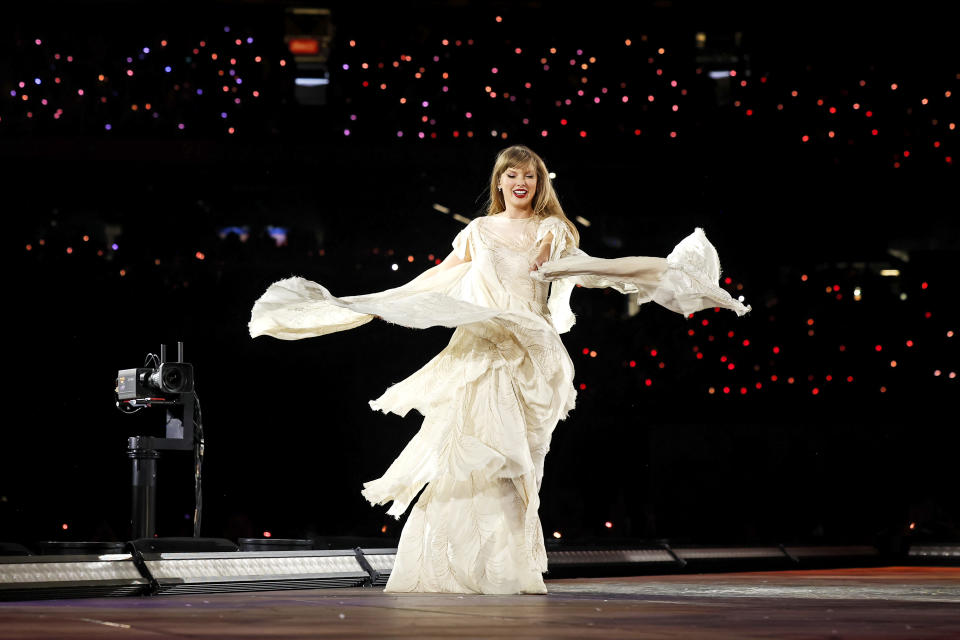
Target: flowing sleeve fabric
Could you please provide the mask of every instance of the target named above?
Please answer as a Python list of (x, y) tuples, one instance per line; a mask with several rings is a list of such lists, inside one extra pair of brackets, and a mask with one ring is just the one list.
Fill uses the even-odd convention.
[(470, 254), (470, 235), (476, 225), (474, 221), (472, 221), (458, 233), (452, 242), (454, 253), (462, 260), (467, 260), (468, 254)]
[[(474, 263), (466, 262), (442, 271), (432, 267), (402, 286), (364, 295), (337, 297), (322, 285), (301, 277), (292, 277), (273, 283), (254, 304), (248, 326), (251, 337), (266, 335), (285, 340), (295, 340), (320, 336), (361, 326), (377, 316), (386, 321), (411, 328), (421, 329), (436, 326), (453, 327), (489, 319), (499, 314), (499, 310), (475, 304), (466, 290), (465, 277)], [(465, 251), (476, 225), (472, 223), (458, 233), (453, 242), (455, 251)]]
[[(569, 303), (572, 291), (576, 283), (572, 279), (564, 278), (550, 279), (551, 286), (547, 304), (553, 326), (558, 333), (567, 332), (575, 323), (575, 317)], [(556, 262), (562, 258), (581, 253), (572, 234), (566, 224), (556, 217), (548, 217), (541, 222), (536, 235), (536, 245), (540, 244), (548, 234), (552, 234), (552, 240), (550, 253), (548, 261), (541, 267)], [(531, 272), (534, 278), (542, 281), (547, 280), (539, 272)]]
[[(752, 310), (719, 286), (721, 268), (717, 252), (706, 236), (702, 228), (697, 227), (694, 232), (680, 242), (666, 258), (637, 256), (608, 259), (592, 257), (576, 247), (569, 248), (555, 259), (551, 251), (551, 259), (531, 274), (536, 280), (552, 282), (549, 306), (559, 333), (573, 325), (573, 314), (569, 310), (569, 294), (575, 285), (593, 288), (613, 288), (622, 293), (637, 294), (638, 305), (652, 301), (672, 311), (685, 315), (708, 308), (719, 307), (734, 310), (740, 317)], [(557, 282), (568, 283), (558, 288)]]

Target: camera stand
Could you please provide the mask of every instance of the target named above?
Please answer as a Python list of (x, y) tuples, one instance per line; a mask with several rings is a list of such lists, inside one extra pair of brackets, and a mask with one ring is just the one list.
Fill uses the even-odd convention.
[(133, 539), (153, 538), (156, 530), (156, 502), (157, 468), (160, 452), (165, 450), (192, 451), (194, 447), (194, 406), (195, 400), (193, 394), (184, 394), (178, 401), (174, 402), (152, 398), (143, 399), (129, 404), (142, 406), (167, 405), (166, 414), (166, 437), (136, 436), (128, 438), (127, 455), (132, 460), (131, 497), (132, 501), (131, 518), (131, 530)]

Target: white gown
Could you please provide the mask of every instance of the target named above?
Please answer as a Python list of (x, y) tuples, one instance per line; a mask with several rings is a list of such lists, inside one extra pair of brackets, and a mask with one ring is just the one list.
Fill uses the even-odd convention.
[[(437, 326), (456, 327), (449, 344), (423, 367), (370, 402), (372, 409), (404, 415), (414, 408), (424, 416), (422, 427), (380, 478), (364, 483), (363, 496), (374, 505), (394, 501), (387, 513), (399, 518), (425, 485), (403, 528), (393, 569), (386, 586), (386, 592), (547, 593), (542, 575), (548, 566), (538, 508), (544, 462), (555, 426), (575, 407), (574, 366), (558, 335), (574, 325), (569, 299), (573, 286), (611, 287), (623, 293), (636, 293), (640, 304), (651, 300), (682, 315), (713, 307), (726, 307), (741, 315), (751, 310), (717, 286), (721, 270), (716, 252), (699, 227), (665, 258), (633, 257), (610, 259), (592, 258), (575, 246), (565, 223), (554, 217), (515, 220), (498, 215), (475, 218), (452, 242), (458, 256), (472, 260), (444, 271), (429, 270), (401, 287), (365, 295), (336, 298), (321, 285), (296, 277), (272, 284), (254, 306), (249, 327), (251, 336), (269, 335), (282, 339), (300, 339), (358, 327), (377, 315), (390, 322), (414, 328)], [(529, 269), (547, 232), (554, 234), (549, 260), (532, 274)]]

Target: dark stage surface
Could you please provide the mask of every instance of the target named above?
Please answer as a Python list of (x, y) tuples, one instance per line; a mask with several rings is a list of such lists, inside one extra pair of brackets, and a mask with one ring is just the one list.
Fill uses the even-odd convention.
[(960, 638), (960, 568), (889, 567), (879, 568), (557, 580), (547, 581), (549, 595), (474, 596), (451, 594), (384, 594), (381, 588), (310, 590), (228, 594), (24, 602), (0, 604), (0, 638), (106, 638), (225, 637), (438, 638), (901, 638)]

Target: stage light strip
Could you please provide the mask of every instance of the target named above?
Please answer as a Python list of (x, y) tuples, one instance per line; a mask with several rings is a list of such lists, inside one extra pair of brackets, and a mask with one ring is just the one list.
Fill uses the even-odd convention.
[(560, 566), (566, 565), (617, 564), (640, 563), (675, 563), (675, 560), (666, 549), (621, 549), (619, 550), (554, 550), (548, 551), (548, 565)]
[(685, 548), (672, 547), (673, 551), (680, 559), (687, 561), (692, 560), (710, 560), (756, 558), (775, 558), (786, 559), (786, 555), (780, 547), (752, 547), (748, 548), (740, 547)]
[(300, 579), (307, 578), (350, 579), (366, 579), (370, 576), (360, 565), (352, 550), (338, 551), (293, 551), (259, 552), (183, 553), (144, 554), (144, 561), (151, 575), (161, 584), (173, 580), (185, 583)]
[(908, 552), (908, 556), (915, 557), (923, 557), (956, 558), (960, 558), (960, 545), (948, 544), (924, 544), (920, 545), (912, 545)]
[(32, 583), (81, 583), (91, 581), (101, 583), (105, 580), (116, 580), (143, 584), (147, 584), (133, 563), (130, 554), (112, 554), (108, 556), (101, 556), (94, 561), (94, 556), (9, 557), (0, 560), (0, 588), (10, 585), (23, 586)]
[(810, 546), (788, 546), (784, 547), (785, 551), (791, 556), (798, 558), (837, 557), (840, 556), (874, 556), (879, 555), (879, 551), (876, 547), (861, 545), (859, 546), (826, 546), (822, 547)]

